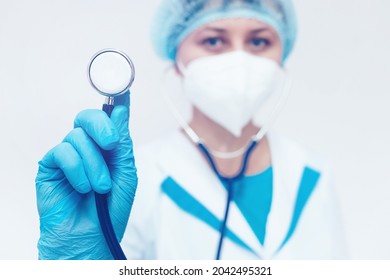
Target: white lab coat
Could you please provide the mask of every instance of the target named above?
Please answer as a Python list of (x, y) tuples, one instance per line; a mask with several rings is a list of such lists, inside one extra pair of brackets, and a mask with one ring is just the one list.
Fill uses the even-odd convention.
[[(168, 179), (173, 180), (217, 217), (221, 221), (224, 215), (227, 193), (224, 187), (217, 178), (202, 155), (192, 143), (180, 131), (167, 135), (135, 151), (136, 165), (138, 170), (139, 182), (135, 200), (126, 232), (121, 245), (129, 259), (202, 259), (211, 260), (215, 258), (220, 233), (208, 224), (185, 211), (162, 190), (162, 183)], [(261, 245), (237, 206), (232, 202), (227, 226), (237, 237), (250, 247), (250, 250), (225, 237), (221, 259), (341, 259), (346, 257), (342, 226), (328, 166), (296, 143), (269, 132), (268, 137), (270, 143), (273, 171), (273, 192), (272, 203), (266, 227), (266, 234), (264, 246)], [(284, 246), (279, 250), (290, 228), (301, 179), (305, 167), (318, 172), (319, 177), (296, 225), (295, 230)]]

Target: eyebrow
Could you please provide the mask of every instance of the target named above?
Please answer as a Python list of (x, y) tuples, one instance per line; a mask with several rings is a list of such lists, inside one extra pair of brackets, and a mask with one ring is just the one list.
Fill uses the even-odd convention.
[(207, 27), (203, 30), (206, 31), (214, 31), (220, 33), (225, 33), (227, 32), (226, 29), (214, 27)]
[(271, 30), (267, 27), (262, 27), (264, 28), (259, 28), (251, 31), (251, 33), (258, 33), (268, 31), (269, 31)]

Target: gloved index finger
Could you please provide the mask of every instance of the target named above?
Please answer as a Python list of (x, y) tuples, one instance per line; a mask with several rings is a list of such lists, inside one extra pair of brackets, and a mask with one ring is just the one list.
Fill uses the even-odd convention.
[(80, 112), (76, 117), (74, 123), (74, 128), (81, 127), (103, 150), (112, 150), (119, 141), (119, 134), (117, 129), (114, 124), (104, 111), (95, 109), (97, 110), (85, 110)]
[(130, 106), (130, 91), (127, 91), (127, 92), (121, 95), (114, 98), (114, 102), (115, 106), (118, 105), (122, 105), (127, 107), (128, 109)]

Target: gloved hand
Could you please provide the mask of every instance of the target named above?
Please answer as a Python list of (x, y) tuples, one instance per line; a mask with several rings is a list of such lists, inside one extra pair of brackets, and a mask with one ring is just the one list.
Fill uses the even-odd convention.
[[(65, 138), (62, 143), (50, 150), (39, 163), (39, 169), (36, 179), (36, 186), (38, 210), (40, 217), (40, 237), (38, 245), (40, 259), (112, 259), (100, 227), (95, 204), (94, 191), (100, 193), (109, 193), (108, 200), (109, 212), (116, 235), (119, 241), (122, 239), (127, 223), (134, 198), (137, 184), (137, 177), (134, 162), (132, 141), (129, 134), (128, 124), (129, 116), (129, 93), (125, 96), (120, 98), (123, 105), (115, 107), (110, 118), (102, 110), (86, 110), (79, 113), (74, 121), (74, 128)], [(109, 160), (105, 161), (102, 155), (101, 149), (108, 150)], [(120, 100), (116, 98), (116, 104)]]

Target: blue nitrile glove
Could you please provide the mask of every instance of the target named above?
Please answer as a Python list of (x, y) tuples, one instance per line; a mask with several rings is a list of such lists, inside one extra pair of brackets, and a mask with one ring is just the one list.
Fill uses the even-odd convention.
[[(100, 193), (110, 193), (108, 197), (109, 210), (113, 226), (118, 240), (122, 239), (127, 223), (134, 198), (137, 184), (137, 177), (134, 162), (132, 141), (129, 134), (128, 124), (129, 116), (129, 94), (121, 98), (116, 98), (116, 105), (120, 100), (123, 105), (115, 107), (110, 118), (102, 110), (86, 110), (79, 113), (74, 122), (74, 128), (65, 138), (62, 143), (50, 150), (39, 163), (39, 169), (36, 180), (37, 201), (40, 218), (40, 237), (38, 245), (40, 259), (112, 259), (100, 227), (95, 204), (94, 191)], [(106, 165), (100, 149), (109, 150), (110, 159)]]

